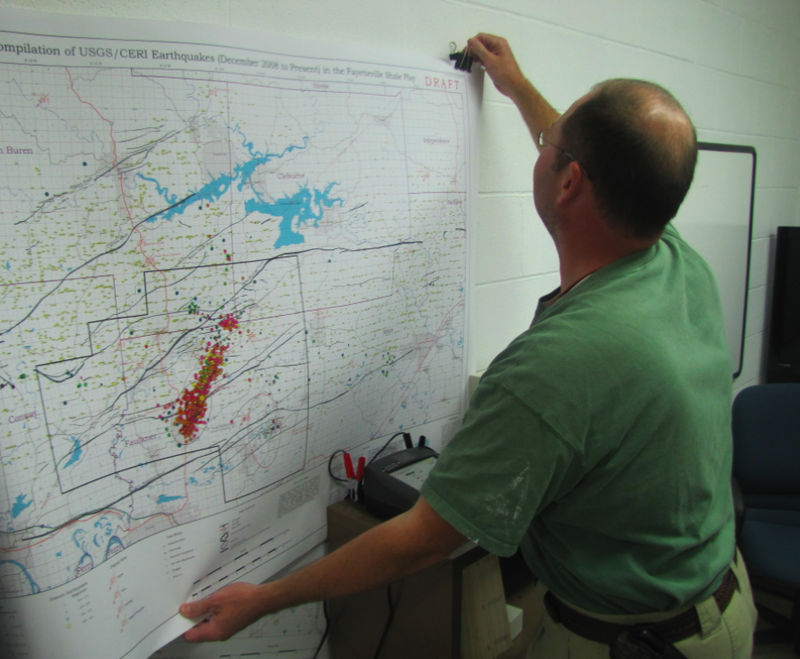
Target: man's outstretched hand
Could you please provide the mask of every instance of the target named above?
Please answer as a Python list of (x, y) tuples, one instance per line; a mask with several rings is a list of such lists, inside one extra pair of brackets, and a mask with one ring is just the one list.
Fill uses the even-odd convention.
[(537, 142), (537, 135), (539, 131), (550, 127), (559, 115), (541, 95), (524, 75), (521, 70), (506, 39), (486, 33), (480, 33), (468, 41), (469, 53), (482, 64), (498, 91), (509, 98), (514, 102), (527, 126), (537, 148), (542, 149)]
[(523, 88), (530, 85), (520, 69), (509, 45), (505, 38), (485, 33), (480, 33), (467, 41), (471, 56), (479, 60), (494, 83), (499, 92), (513, 100)]
[(440, 516), (421, 496), (412, 509), (365, 532), (325, 557), (279, 579), (257, 586), (244, 583), (230, 584), (202, 600), (181, 605), (180, 612), (184, 617), (202, 620), (184, 634), (184, 639), (189, 642), (226, 640), (264, 615), (304, 603), (351, 595), (399, 580), (448, 558), (467, 538)]
[(186, 618), (206, 618), (184, 633), (183, 637), (187, 642), (218, 641), (226, 640), (257, 620), (267, 612), (264, 602), (263, 587), (241, 582), (237, 582), (226, 586), (204, 599), (181, 605), (179, 611)]

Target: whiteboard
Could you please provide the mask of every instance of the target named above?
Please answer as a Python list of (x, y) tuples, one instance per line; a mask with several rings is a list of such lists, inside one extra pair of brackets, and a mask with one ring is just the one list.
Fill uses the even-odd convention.
[(749, 273), (750, 249), (752, 229), (756, 160), (754, 147), (712, 143), (699, 143), (698, 161), (693, 184), (673, 223), (686, 241), (707, 261), (713, 272), (719, 288), (733, 370), (734, 379), (740, 374), (742, 367)]

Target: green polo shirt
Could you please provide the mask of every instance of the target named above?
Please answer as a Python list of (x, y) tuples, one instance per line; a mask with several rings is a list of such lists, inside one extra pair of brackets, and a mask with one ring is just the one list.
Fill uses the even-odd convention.
[(562, 599), (600, 614), (633, 614), (669, 610), (705, 599), (719, 584), (735, 552), (731, 492), (731, 368), (718, 293), (709, 267), (670, 227), (656, 245), (599, 269), (549, 306), (541, 300), (532, 325), (493, 360), (475, 392), (461, 429), (443, 452), (422, 489), (422, 495), (446, 521), (490, 552), (508, 556), (520, 547), (532, 571)]

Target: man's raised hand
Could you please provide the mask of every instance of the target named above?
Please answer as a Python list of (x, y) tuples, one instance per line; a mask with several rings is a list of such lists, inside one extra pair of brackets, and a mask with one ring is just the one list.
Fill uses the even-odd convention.
[(541, 95), (523, 74), (506, 39), (486, 33), (481, 33), (468, 40), (468, 47), (471, 55), (481, 62), (499, 92), (508, 97), (514, 102), (527, 126), (536, 145), (538, 132), (551, 126), (559, 114)]
[(520, 92), (522, 88), (531, 85), (520, 70), (509, 44), (505, 38), (485, 33), (480, 33), (467, 41), (471, 56), (479, 60), (494, 83), (499, 92), (513, 100)]

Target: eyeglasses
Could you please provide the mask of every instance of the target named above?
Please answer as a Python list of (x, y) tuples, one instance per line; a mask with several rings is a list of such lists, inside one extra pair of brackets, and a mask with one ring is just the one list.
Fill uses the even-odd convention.
[(544, 129), (538, 132), (536, 138), (537, 143), (540, 147), (544, 147), (545, 145), (549, 145), (557, 149), (566, 155), (571, 160), (577, 163), (583, 170), (590, 181), (592, 177), (584, 166), (573, 154), (550, 141), (546, 136), (550, 133), (550, 128)]

